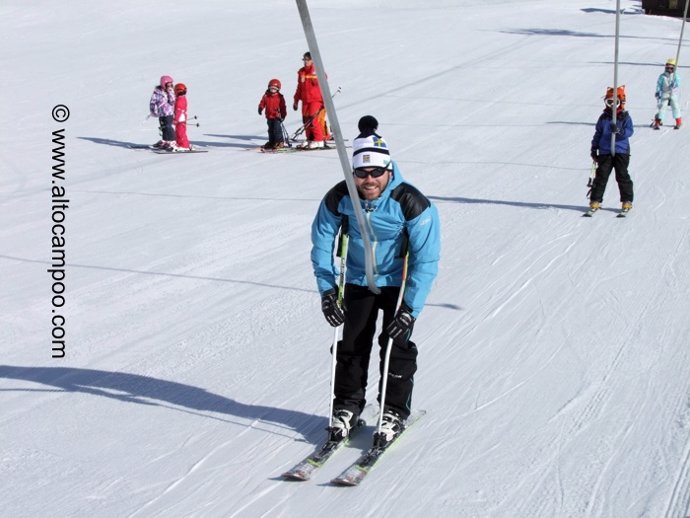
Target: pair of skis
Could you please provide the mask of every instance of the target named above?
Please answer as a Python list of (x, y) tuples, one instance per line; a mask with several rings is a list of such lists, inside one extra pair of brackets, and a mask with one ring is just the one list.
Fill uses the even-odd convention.
[(177, 154), (200, 153), (205, 153), (209, 151), (206, 149), (202, 149), (197, 146), (192, 148), (188, 150), (181, 150), (175, 151), (169, 150), (162, 148), (158, 148), (152, 145), (140, 144), (131, 144), (127, 146), (131, 149), (139, 149), (150, 150), (158, 154)]
[[(337, 486), (356, 486), (361, 483), (384, 454), (400, 437), (408, 428), (426, 414), (425, 410), (412, 413), (410, 417), (406, 420), (400, 433), (390, 441), (378, 445), (376, 436), (373, 445), (339, 475), (331, 480), (331, 484)], [(318, 446), (313, 452), (281, 476), (286, 480), (297, 481), (306, 481), (338, 451), (342, 449), (349, 443), (350, 437), (362, 431), (366, 425), (365, 421), (360, 419), (355, 427), (350, 430), (350, 434), (347, 438), (337, 441), (327, 440)]]
[(296, 147), (298, 146), (290, 147), (286, 147), (270, 149), (266, 149), (262, 146), (257, 147), (257, 152), (275, 154), (281, 154), (298, 152), (315, 151), (319, 151), (332, 150), (336, 148), (326, 145), (324, 147), (314, 148)]
[[(631, 209), (627, 208), (623, 208), (618, 211), (616, 217), (619, 218), (626, 218)], [(596, 208), (598, 209), (590, 209), (581, 216), (585, 217), (592, 217), (595, 213), (599, 211), (600, 209)]]

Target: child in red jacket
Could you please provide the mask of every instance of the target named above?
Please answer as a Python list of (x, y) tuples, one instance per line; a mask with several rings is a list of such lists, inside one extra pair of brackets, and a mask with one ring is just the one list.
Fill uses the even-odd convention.
[(186, 97), (187, 89), (186, 85), (182, 83), (175, 84), (174, 90), (176, 98), (175, 101), (175, 109), (174, 118), (176, 134), (176, 145), (173, 149), (173, 151), (188, 151), (192, 149), (187, 136), (187, 101)]
[(267, 150), (285, 147), (282, 123), (286, 116), (287, 112), (284, 96), (280, 93), (281, 83), (278, 79), (271, 79), (268, 84), (268, 87), (261, 100), (257, 109), (260, 116), (265, 109), (265, 116), (267, 120), (268, 130), (268, 141), (262, 147)]

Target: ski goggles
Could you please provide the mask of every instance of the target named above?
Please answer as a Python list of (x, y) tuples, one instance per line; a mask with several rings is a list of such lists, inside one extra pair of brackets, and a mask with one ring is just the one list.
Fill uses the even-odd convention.
[(373, 178), (379, 178), (390, 170), (386, 167), (367, 167), (365, 168), (357, 168), (353, 170), (353, 174), (358, 178), (363, 179), (367, 178), (367, 176), (371, 176)]
[(279, 91), (280, 90), (276, 87), (274, 86), (270, 86), (272, 87), (269, 87), (269, 91), (274, 92), (274, 93)]
[(665, 68), (666, 71), (673, 72), (675, 70), (675, 66), (671, 65), (667, 65)]
[[(612, 98), (607, 98), (605, 101), (606, 106), (611, 107), (613, 107), (614, 101), (614, 99)], [(616, 107), (619, 107), (621, 103), (621, 101), (618, 97), (616, 100)]]

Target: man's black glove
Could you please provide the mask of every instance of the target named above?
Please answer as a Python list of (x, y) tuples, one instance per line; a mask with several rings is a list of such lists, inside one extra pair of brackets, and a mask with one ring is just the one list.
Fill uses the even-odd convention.
[(386, 329), (386, 332), (391, 339), (398, 345), (406, 345), (411, 335), (415, 320), (415, 319), (411, 314), (411, 309), (404, 303), (402, 303), (396, 314), (396, 316)]
[(258, 108), (258, 114), (261, 115), (262, 115), (262, 109), (260, 108)]
[(611, 121), (610, 124), (610, 129), (612, 133), (617, 133), (618, 131), (618, 127), (616, 122)]
[(592, 149), (590, 155), (593, 161), (598, 163), (598, 150), (596, 149)]
[(340, 325), (344, 322), (344, 314), (337, 301), (336, 289), (331, 289), (323, 294), (322, 297), (321, 309), (327, 321), (332, 327), (336, 327)]

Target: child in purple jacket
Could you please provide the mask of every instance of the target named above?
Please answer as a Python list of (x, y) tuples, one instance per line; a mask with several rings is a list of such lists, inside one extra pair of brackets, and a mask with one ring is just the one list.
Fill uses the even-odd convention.
[(175, 96), (173, 88), (173, 79), (169, 76), (165, 75), (160, 78), (160, 84), (154, 90), (150, 100), (150, 112), (151, 116), (158, 117), (162, 135), (162, 139), (153, 146), (158, 148), (173, 147), (176, 139), (175, 130), (173, 124), (173, 118), (175, 106)]

